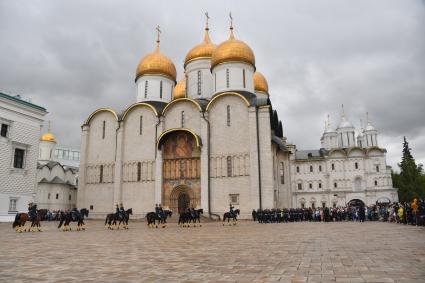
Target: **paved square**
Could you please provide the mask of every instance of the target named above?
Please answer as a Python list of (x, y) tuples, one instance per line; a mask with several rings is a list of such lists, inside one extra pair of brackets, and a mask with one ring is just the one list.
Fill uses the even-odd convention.
[(218, 223), (206, 223), (200, 228), (180, 228), (173, 222), (165, 229), (148, 229), (144, 223), (132, 222), (129, 230), (110, 231), (105, 229), (101, 221), (88, 221), (88, 230), (83, 232), (61, 232), (55, 228), (56, 223), (43, 223), (44, 233), (16, 233), (9, 223), (0, 223), (0, 282), (203, 282), (410, 282), (425, 282), (425, 228), (382, 223), (313, 223), (261, 224), (245, 221), (234, 227), (222, 226)]

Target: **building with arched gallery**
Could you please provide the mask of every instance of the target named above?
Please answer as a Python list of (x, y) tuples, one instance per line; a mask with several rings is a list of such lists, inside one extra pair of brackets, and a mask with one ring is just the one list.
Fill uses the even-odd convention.
[(160, 49), (159, 37), (154, 51), (142, 58), (136, 69), (135, 80), (137, 91), (134, 103), (121, 112), (108, 108), (100, 108), (89, 115), (82, 127), (82, 138), (77, 207), (89, 207), (91, 216), (100, 217), (114, 210), (114, 205), (121, 202), (127, 207), (131, 207), (137, 217), (143, 217), (148, 211), (153, 211), (156, 204), (161, 204), (178, 213), (188, 207), (202, 207), (206, 216), (213, 216), (228, 211), (229, 203), (241, 210), (241, 217), (249, 218), (252, 210), (259, 208), (290, 207), (318, 205), (344, 205), (352, 199), (359, 199), (368, 204), (375, 202), (380, 198), (397, 199), (396, 190), (392, 188), (389, 170), (386, 165), (385, 150), (378, 147), (376, 130), (367, 128), (356, 139), (354, 129), (344, 116), (338, 128), (334, 130), (329, 126), (322, 136), (322, 149), (307, 151), (297, 150), (295, 146), (287, 143), (277, 112), (273, 108), (266, 78), (256, 69), (255, 55), (248, 45), (235, 37), (231, 25), (229, 39), (217, 45), (211, 41), (207, 25), (203, 41), (188, 52), (184, 61), (184, 74), (178, 83), (175, 65)]

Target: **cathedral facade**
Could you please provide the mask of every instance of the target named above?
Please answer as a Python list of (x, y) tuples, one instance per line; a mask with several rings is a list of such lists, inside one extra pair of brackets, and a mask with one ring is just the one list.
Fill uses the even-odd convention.
[[(156, 204), (161, 204), (177, 213), (189, 207), (202, 207), (205, 216), (216, 217), (229, 209), (229, 203), (240, 209), (242, 218), (249, 218), (253, 209), (261, 208), (286, 207), (301, 205), (300, 199), (304, 199), (303, 206), (311, 199), (298, 193), (296, 180), (302, 177), (293, 173), (295, 164), (303, 162), (297, 156), (296, 148), (286, 142), (277, 113), (271, 106), (267, 81), (256, 69), (254, 53), (246, 43), (235, 38), (231, 25), (229, 39), (218, 45), (211, 42), (207, 25), (203, 41), (188, 52), (184, 62), (185, 75), (181, 81), (176, 82), (176, 68), (172, 61), (160, 51), (160, 42), (158, 37), (156, 50), (143, 58), (137, 67), (135, 81), (137, 88), (136, 101), (121, 113), (109, 108), (101, 108), (93, 112), (82, 125), (82, 140), (77, 207), (89, 207), (91, 217), (102, 217), (114, 209), (115, 204), (122, 202), (126, 207), (132, 207), (136, 217), (144, 217), (146, 213), (153, 210)], [(347, 144), (342, 151), (351, 147)]]

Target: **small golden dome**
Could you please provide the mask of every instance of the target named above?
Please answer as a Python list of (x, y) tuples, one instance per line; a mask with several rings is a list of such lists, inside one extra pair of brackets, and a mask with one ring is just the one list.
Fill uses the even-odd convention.
[(160, 42), (158, 37), (157, 43), (157, 47), (155, 51), (143, 57), (137, 67), (136, 74), (136, 80), (143, 75), (160, 75), (168, 77), (172, 80), (176, 82), (176, 70), (175, 66), (171, 60), (171, 59), (166, 56), (160, 52)]
[(254, 90), (257, 92), (263, 92), (268, 94), (268, 84), (266, 79), (260, 72), (256, 71), (253, 76), (254, 84)]
[(176, 84), (174, 88), (173, 97), (173, 99), (184, 98), (186, 97), (186, 78), (184, 78)]
[(51, 123), (52, 122), (48, 121), (48, 129), (47, 133), (46, 133), (41, 136), (40, 141), (45, 141), (52, 142), (56, 143), (56, 139), (54, 135), (51, 132)]
[(216, 45), (211, 42), (209, 35), (209, 29), (207, 26), (205, 29), (205, 33), (203, 42), (197, 45), (191, 49), (188, 53), (185, 58), (184, 65), (185, 68), (188, 63), (197, 59), (202, 59), (206, 58), (209, 59), (211, 58), (213, 53), (216, 48)]
[(242, 41), (235, 39), (233, 32), (233, 27), (231, 27), (230, 38), (219, 45), (217, 47), (213, 53), (211, 63), (211, 68), (221, 63), (234, 61), (237, 62), (244, 62), (250, 64), (255, 68), (255, 57), (253, 52), (251, 48), (247, 44)]
[(56, 140), (55, 136), (51, 133), (45, 133), (45, 135), (44, 133), (40, 139), (40, 141), (56, 142)]

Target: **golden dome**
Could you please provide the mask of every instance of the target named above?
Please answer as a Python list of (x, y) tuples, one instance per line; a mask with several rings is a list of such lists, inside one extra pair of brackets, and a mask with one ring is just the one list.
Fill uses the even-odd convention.
[(56, 142), (56, 140), (55, 136), (51, 133), (45, 133), (45, 135), (44, 133), (40, 139), (40, 141), (43, 141)]
[(213, 53), (216, 48), (216, 45), (211, 42), (209, 35), (209, 29), (207, 26), (205, 29), (205, 33), (203, 42), (197, 45), (191, 49), (188, 53), (185, 58), (184, 65), (185, 66), (192, 61), (198, 59), (208, 58), (209, 59), (211, 58)]
[(166, 56), (160, 52), (159, 43), (159, 38), (157, 41), (157, 47), (155, 51), (143, 57), (137, 67), (136, 74), (136, 80), (143, 75), (160, 75), (165, 76), (169, 78), (174, 81), (176, 81), (176, 70), (175, 66), (171, 60), (171, 59)]
[(176, 84), (174, 88), (173, 97), (173, 99), (184, 98), (186, 97), (186, 78), (184, 78)]
[(56, 143), (56, 139), (54, 135), (51, 132), (51, 123), (52, 122), (48, 121), (48, 129), (47, 133), (46, 133), (41, 136), (40, 141), (45, 141), (52, 142)]
[(233, 32), (233, 27), (231, 27), (230, 38), (219, 45), (217, 47), (213, 53), (211, 63), (211, 68), (221, 63), (234, 61), (239, 62), (244, 62), (250, 64), (255, 68), (255, 57), (253, 52), (251, 48), (247, 44), (242, 41), (235, 39)]
[(260, 72), (256, 71), (253, 76), (254, 84), (254, 90), (257, 92), (263, 92), (268, 94), (268, 84), (266, 79)]

